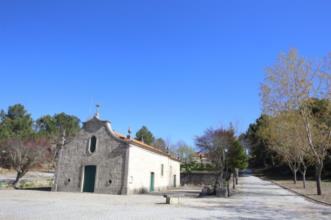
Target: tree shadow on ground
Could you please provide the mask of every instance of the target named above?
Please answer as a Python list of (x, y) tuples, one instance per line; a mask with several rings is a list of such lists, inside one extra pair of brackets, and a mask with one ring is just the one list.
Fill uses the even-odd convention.
[(282, 194), (270, 193), (266, 193), (265, 191), (263, 192), (237, 192), (237, 196), (238, 195), (242, 194), (248, 197), (256, 196), (257, 197), (265, 196), (266, 198), (271, 197), (297, 197), (297, 195), (293, 194)]
[(180, 191), (170, 191), (160, 192), (156, 192), (148, 193), (148, 195), (157, 196), (169, 195), (173, 195), (179, 197), (186, 197), (197, 198), (199, 196), (200, 192), (200, 191), (183, 190), (178, 190)]
[[(238, 188), (237, 186), (237, 189), (248, 190), (246, 189), (251, 190), (259, 190), (262, 188), (258, 186), (246, 186), (243, 188), (239, 186)], [(269, 187), (263, 189), (265, 190), (281, 190), (281, 188), (276, 186), (272, 187)]]
[(25, 191), (23, 190), (38, 191), (50, 191), (53, 189), (50, 187), (38, 187), (34, 188), (18, 188), (15, 190), (20, 190)]

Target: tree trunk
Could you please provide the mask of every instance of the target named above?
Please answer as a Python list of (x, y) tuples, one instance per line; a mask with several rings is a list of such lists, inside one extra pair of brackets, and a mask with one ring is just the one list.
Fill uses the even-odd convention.
[(306, 186), (306, 177), (307, 167), (303, 162), (302, 164), (302, 169), (300, 168), (299, 170), (302, 176), (303, 183), (303, 187), (305, 190)]
[(230, 186), (229, 181), (225, 181), (228, 183), (226, 183), (227, 189), (227, 197), (230, 197), (230, 188), (229, 184)]
[(219, 171), (221, 172), (217, 173), (215, 180), (214, 187), (214, 192), (216, 192), (217, 188), (220, 187), (220, 183), (223, 183), (223, 171)]
[(306, 189), (306, 171), (305, 169), (302, 173), (303, 181), (303, 188)]
[(236, 176), (235, 174), (236, 180), (236, 185), (238, 185), (239, 169), (237, 167), (235, 170)]
[(293, 177), (293, 181), (295, 185), (297, 182), (297, 173), (298, 169), (299, 169), (295, 163), (292, 164), (291, 162), (288, 162), (288, 165), (290, 169), (292, 171)]
[(263, 160), (264, 168), (268, 168), (267, 162), (265, 158)]
[(233, 189), (236, 189), (236, 176), (234, 171), (233, 175), (232, 180), (233, 178)]
[(17, 171), (17, 172), (15, 180), (12, 184), (14, 188), (17, 188), (18, 186), (19, 181), (23, 176), (24, 174), (21, 172)]
[(275, 163), (274, 158), (271, 154), (271, 159), (272, 167), (275, 167)]
[(297, 172), (298, 170), (297, 169), (293, 169), (293, 180), (295, 185), (297, 182)]
[(323, 162), (322, 162), (318, 164), (316, 164), (315, 169), (316, 187), (317, 185), (317, 195), (322, 195), (321, 182), (321, 176), (323, 168)]

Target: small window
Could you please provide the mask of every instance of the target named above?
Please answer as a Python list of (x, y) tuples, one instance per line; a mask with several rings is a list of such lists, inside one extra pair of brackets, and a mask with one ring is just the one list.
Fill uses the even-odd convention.
[(97, 139), (95, 136), (92, 136), (90, 140), (89, 149), (89, 153), (94, 153), (96, 149)]
[(164, 164), (161, 164), (161, 176), (164, 176)]

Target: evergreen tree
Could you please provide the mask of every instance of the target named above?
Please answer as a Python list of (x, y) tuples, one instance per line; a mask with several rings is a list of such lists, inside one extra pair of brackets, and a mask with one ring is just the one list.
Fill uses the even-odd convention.
[(136, 138), (134, 139), (141, 141), (142, 141), (147, 144), (150, 145), (152, 145), (154, 141), (154, 137), (151, 131), (150, 132), (146, 126), (143, 126), (136, 134)]
[(53, 116), (47, 115), (40, 118), (36, 121), (36, 126), (38, 134), (39, 135), (48, 139), (52, 145), (51, 150), (51, 163), (55, 163), (58, 157), (58, 154), (62, 146), (63, 145), (69, 143), (73, 138), (79, 131), (80, 127), (80, 119), (75, 116), (69, 115), (65, 113), (60, 113)]
[(247, 168), (248, 165), (247, 160), (247, 156), (244, 149), (240, 143), (237, 140), (233, 142), (233, 143), (228, 150), (227, 156), (228, 158), (228, 165), (231, 170), (238, 169), (243, 169)]
[(16, 104), (14, 105), (9, 107), (7, 113), (3, 111), (1, 111), (0, 116), (0, 140), (3, 140), (7, 138), (14, 137), (19, 137), (28, 136), (32, 134), (33, 132), (32, 124), (33, 126), (33, 121), (30, 114), (28, 114), (24, 106), (20, 104)]

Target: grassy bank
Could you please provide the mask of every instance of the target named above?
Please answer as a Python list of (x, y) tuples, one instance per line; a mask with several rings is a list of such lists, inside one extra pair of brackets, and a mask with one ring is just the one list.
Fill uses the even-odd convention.
[[(53, 184), (53, 173), (42, 171), (44, 170), (35, 170), (28, 172), (19, 182), (17, 186), (20, 189), (29, 189), (34, 190), (32, 189), (41, 190), (50, 190)], [(13, 188), (12, 184), (11, 184), (14, 180), (16, 176), (16, 172), (13, 170), (0, 169), (0, 189), (9, 189)]]
[(273, 182), (290, 189), (298, 193), (306, 196), (315, 200), (330, 204), (331, 206), (331, 182), (326, 181), (322, 181), (321, 186), (323, 195), (319, 196), (317, 195), (316, 190), (316, 182), (312, 180), (310, 180), (306, 181), (306, 187), (304, 190), (302, 183), (302, 181), (298, 181), (295, 185), (292, 180), (273, 180)]
[(318, 196), (317, 194), (316, 187), (316, 183), (313, 178), (309, 177), (307, 181), (306, 182), (306, 188), (303, 188), (303, 183), (301, 179), (300, 178), (300, 174), (296, 184), (294, 184), (291, 174), (287, 172), (279, 173), (281, 172), (275, 172), (274, 170), (266, 169), (261, 169), (259, 170), (255, 170), (254, 173), (257, 176), (265, 178), (270, 180), (279, 185), (294, 191), (300, 194), (315, 200), (326, 203), (331, 205), (331, 182), (330, 180), (326, 180), (322, 181), (321, 185), (322, 189), (322, 194), (324, 195)]

